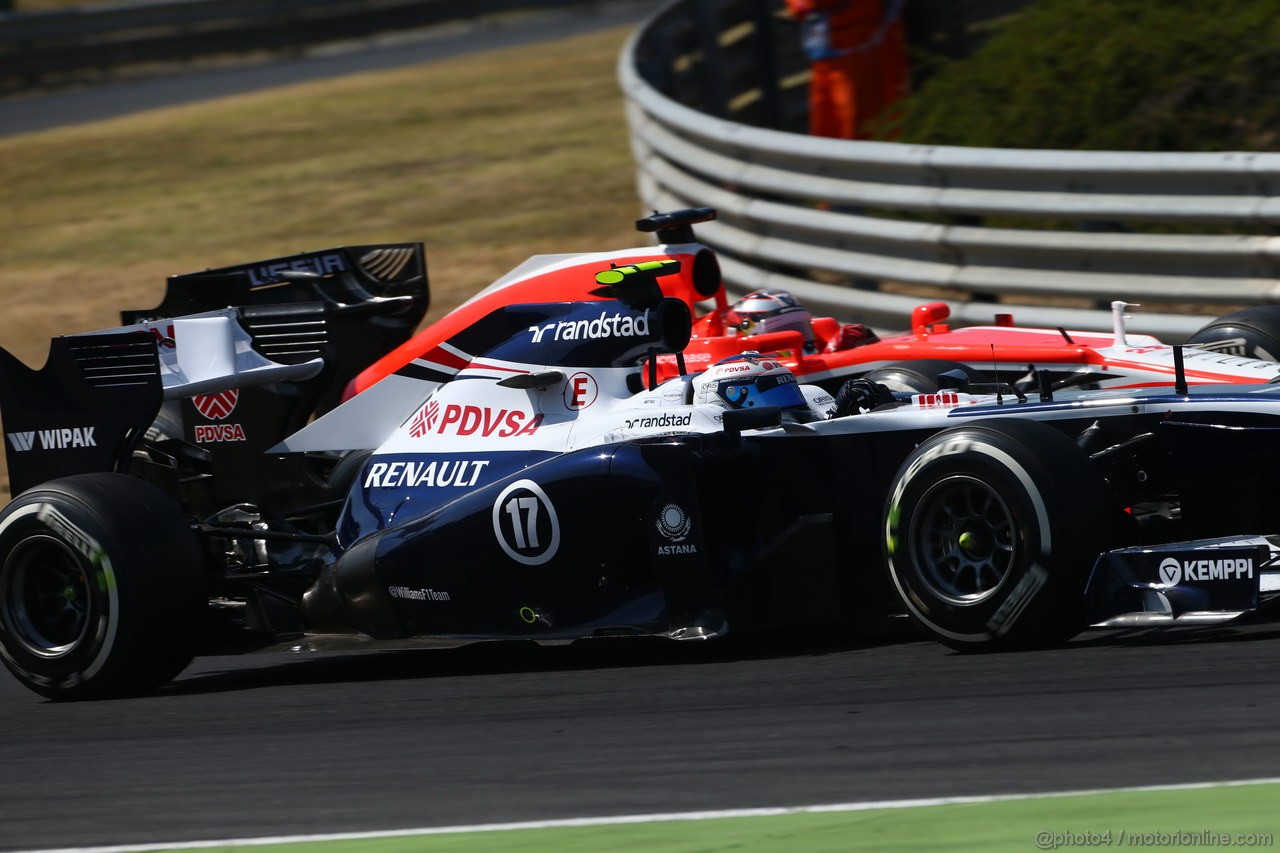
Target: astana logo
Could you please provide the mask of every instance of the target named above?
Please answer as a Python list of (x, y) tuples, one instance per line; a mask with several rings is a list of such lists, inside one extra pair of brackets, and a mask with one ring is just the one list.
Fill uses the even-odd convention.
[(679, 505), (672, 503), (666, 505), (661, 512), (656, 523), (658, 529), (662, 536), (673, 542), (681, 542), (687, 537), (691, 528), (691, 521), (688, 515)]

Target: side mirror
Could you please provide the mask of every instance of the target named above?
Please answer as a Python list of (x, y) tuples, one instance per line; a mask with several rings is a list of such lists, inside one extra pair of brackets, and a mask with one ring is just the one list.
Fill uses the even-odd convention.
[(566, 375), (560, 370), (548, 370), (539, 372), (526, 374), (519, 374), (499, 381), (495, 384), (502, 387), (521, 389), (535, 389), (542, 390), (554, 384), (564, 381)]
[[(912, 313), (912, 331), (915, 336), (920, 338), (927, 337), (933, 325), (940, 324), (949, 319), (950, 311), (946, 303), (940, 302), (932, 302), (924, 305), (916, 306)], [(937, 331), (944, 331), (940, 327)]]
[(970, 383), (970, 378), (962, 369), (952, 369), (939, 374), (937, 379), (939, 390), (953, 390), (962, 391), (967, 389)]

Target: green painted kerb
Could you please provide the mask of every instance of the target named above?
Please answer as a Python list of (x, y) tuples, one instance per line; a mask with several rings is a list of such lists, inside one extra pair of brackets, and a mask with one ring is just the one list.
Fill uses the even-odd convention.
[(1123, 792), (984, 803), (702, 820), (684, 820), (639, 824), (479, 832), (270, 846), (273, 853), (394, 853), (458, 851), (462, 853), (552, 851), (625, 853), (629, 851), (672, 853), (762, 853), (948, 850), (953, 851), (1020, 851), (1084, 849), (1276, 850), (1280, 829), (1280, 785), (1270, 784), (1153, 792)]

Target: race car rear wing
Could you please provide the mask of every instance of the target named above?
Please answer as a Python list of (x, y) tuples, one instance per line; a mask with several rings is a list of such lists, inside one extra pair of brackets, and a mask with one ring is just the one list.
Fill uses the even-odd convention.
[(53, 339), (46, 364), (39, 370), (32, 370), (8, 352), (0, 348), (0, 402), (11, 495), (49, 480), (77, 473), (120, 470), (162, 404), (163, 386), (156, 342), (149, 332), (133, 330)]
[(374, 244), (326, 249), (168, 277), (164, 300), (153, 309), (121, 311), (122, 322), (129, 326), (236, 306), (256, 348), (274, 362), (294, 363), (322, 356), (327, 366), (309, 405), (320, 414), (337, 404), (344, 387), (358, 372), (410, 338), (430, 304), (425, 251), (421, 243)]
[(253, 348), (253, 340), (240, 321), (235, 308), (164, 321), (163, 327), (150, 323), (54, 338), (44, 367), (35, 371), (0, 348), (0, 411), (6, 435), (6, 450), (13, 493), (53, 478), (75, 473), (120, 470), (143, 432), (154, 421), (162, 402), (276, 383), (303, 382), (319, 374), (326, 364), (319, 356), (290, 365), (269, 360)]
[[(88, 338), (109, 336), (132, 332), (143, 332), (155, 341), (164, 400), (176, 400), (200, 394), (286, 381), (302, 381), (318, 375), (325, 363), (318, 349), (305, 350), (312, 357), (305, 361), (281, 364), (268, 358), (254, 348), (255, 340), (243, 325), (237, 309), (226, 308), (219, 311), (174, 318), (167, 321), (144, 323), (122, 328), (86, 333), (77, 337)], [(303, 351), (295, 347), (294, 354)], [(320, 305), (315, 310), (324, 311)]]
[(430, 305), (424, 247), (422, 243), (396, 243), (332, 248), (168, 277), (165, 296), (160, 305), (153, 309), (122, 311), (122, 322), (128, 325), (147, 320), (191, 314), (233, 305), (237, 307), (318, 302), (342, 304), (373, 302), (390, 298), (411, 297), (400, 323), (417, 324)]
[(340, 391), (356, 372), (410, 336), (429, 303), (424, 251), (419, 243), (338, 248), (169, 278), (164, 300), (153, 310), (121, 312), (125, 327), (53, 339), (47, 365), (35, 371), (0, 349), (0, 405), (12, 494), (59, 476), (96, 471), (127, 470), (135, 447), (164, 405), (168, 427), (209, 455), (220, 490), (251, 498), (265, 474), (249, 460), (336, 403)]

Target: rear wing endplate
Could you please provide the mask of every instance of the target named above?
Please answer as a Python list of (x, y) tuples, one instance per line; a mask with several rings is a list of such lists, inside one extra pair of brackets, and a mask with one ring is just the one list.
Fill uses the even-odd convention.
[(40, 370), (32, 370), (8, 352), (0, 348), (0, 404), (11, 493), (15, 495), (49, 480), (72, 474), (125, 469), (132, 450), (161, 407), (163, 389), (155, 339), (146, 332), (128, 331), (107, 334), (53, 338), (47, 362)]

